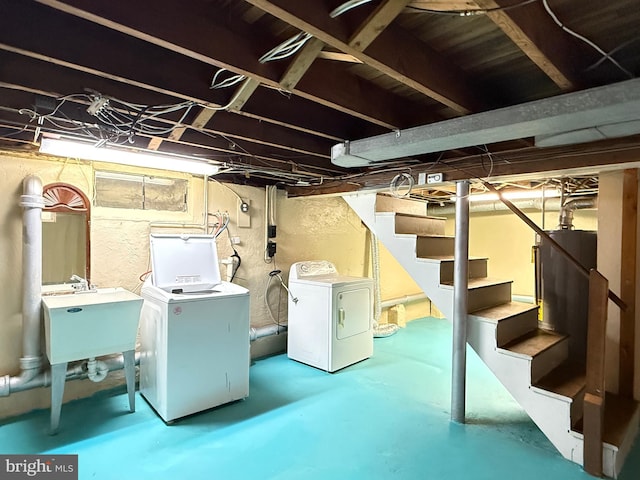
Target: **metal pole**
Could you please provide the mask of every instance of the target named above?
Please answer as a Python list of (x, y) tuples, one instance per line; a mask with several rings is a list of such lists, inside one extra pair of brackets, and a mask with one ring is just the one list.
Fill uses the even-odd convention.
[(457, 181), (457, 186), (455, 226), (454, 261), (454, 294), (453, 327), (452, 378), (451, 403), (451, 420), (458, 423), (465, 423), (466, 375), (466, 352), (468, 301), (468, 267), (469, 245), (469, 181)]

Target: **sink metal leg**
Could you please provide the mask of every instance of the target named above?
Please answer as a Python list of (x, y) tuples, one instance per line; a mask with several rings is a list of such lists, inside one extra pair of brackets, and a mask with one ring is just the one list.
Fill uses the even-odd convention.
[(131, 350), (123, 352), (124, 366), (127, 389), (129, 400), (130, 411), (135, 413), (135, 350)]
[(50, 434), (53, 435), (57, 433), (59, 425), (62, 404), (66, 377), (67, 367), (67, 362), (51, 365), (51, 372), (52, 376), (51, 385), (51, 406), (50, 429)]

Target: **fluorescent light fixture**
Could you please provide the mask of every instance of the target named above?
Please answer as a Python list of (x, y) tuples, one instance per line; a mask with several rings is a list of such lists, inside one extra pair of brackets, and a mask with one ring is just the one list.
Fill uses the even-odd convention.
[(91, 144), (64, 139), (42, 137), (39, 152), (53, 155), (134, 166), (203, 175), (215, 175), (219, 170), (218, 166), (199, 160), (186, 157), (132, 151), (116, 148), (96, 147)]

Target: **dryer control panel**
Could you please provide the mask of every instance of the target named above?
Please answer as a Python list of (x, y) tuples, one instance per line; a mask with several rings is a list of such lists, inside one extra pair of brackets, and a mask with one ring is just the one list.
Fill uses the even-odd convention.
[(322, 260), (323, 261), (306, 261), (294, 263), (291, 267), (290, 271), (289, 280), (294, 279), (301, 279), (307, 277), (322, 275), (337, 275), (337, 269), (331, 262)]

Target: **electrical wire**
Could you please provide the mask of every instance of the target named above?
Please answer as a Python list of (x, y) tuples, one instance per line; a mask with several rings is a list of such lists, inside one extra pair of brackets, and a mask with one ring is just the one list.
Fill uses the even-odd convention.
[[(414, 179), (410, 174), (405, 172), (397, 175), (393, 178), (390, 184), (390, 191), (393, 196), (397, 198), (403, 198), (407, 197), (411, 193), (414, 183)], [(402, 193), (399, 191), (403, 187), (407, 188), (406, 192)]]
[(617, 68), (630, 78), (634, 78), (633, 74), (622, 66), (619, 62), (612, 57), (596, 44), (587, 38), (564, 25), (550, 7), (547, 0), (542, 0), (542, 3), (546, 11), (557, 25), (569, 34), (585, 43), (594, 49), (603, 56), (603, 59), (606, 59), (613, 63)]
[(519, 8), (538, 1), (540, 0), (526, 0), (519, 3), (512, 5), (484, 9), (452, 10), (438, 10), (413, 6), (408, 6), (407, 8), (433, 14), (452, 16), (460, 16), (464, 17), (469, 16), (486, 15), (484, 14), (500, 11), (507, 11), (512, 9)]
[(639, 40), (640, 40), (640, 37), (635, 37), (623, 43), (612, 50), (605, 56), (601, 58), (596, 62), (590, 66), (585, 69), (585, 71), (589, 71), (594, 69), (604, 62), (614, 54)]

